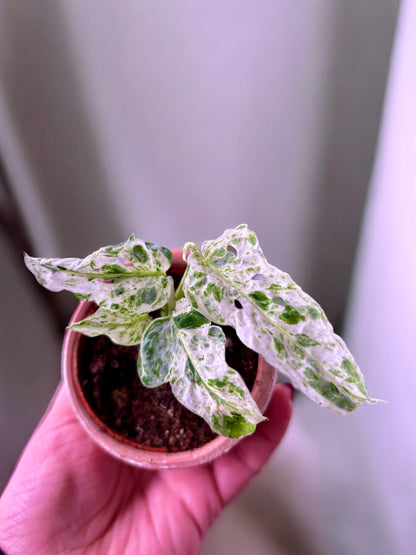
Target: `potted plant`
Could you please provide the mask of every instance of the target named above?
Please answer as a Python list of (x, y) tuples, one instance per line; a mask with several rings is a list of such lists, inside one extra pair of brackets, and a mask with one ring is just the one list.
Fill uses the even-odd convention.
[[(186, 243), (182, 254), (141, 240), (132, 235), (125, 243), (101, 248), (85, 258), (44, 259), (25, 256), (25, 263), (41, 284), (53, 291), (69, 290), (82, 301), (75, 313), (65, 337), (63, 352), (63, 371), (75, 410), (89, 433), (107, 450), (133, 464), (148, 467), (186, 466), (206, 462), (234, 445), (240, 438), (252, 433), (261, 421), (276, 377), (276, 368), (291, 380), (292, 384), (316, 402), (342, 414), (352, 411), (364, 402), (375, 402), (366, 393), (363, 376), (343, 340), (335, 334), (321, 307), (283, 272), (268, 263), (262, 252), (255, 234), (243, 224), (233, 229), (227, 230), (217, 239), (204, 242), (200, 250), (192, 243)], [(158, 448), (161, 437), (151, 446), (124, 437), (105, 421), (93, 403), (104, 404), (100, 393), (91, 388), (107, 359), (101, 357), (94, 370), (85, 360), (87, 348), (83, 336), (95, 337), (104, 335), (110, 338), (105, 347), (117, 351), (110, 362), (110, 377), (124, 373), (124, 363), (120, 367), (119, 354), (124, 352), (140, 378), (136, 384), (110, 389), (110, 397), (118, 405), (125, 405), (132, 388), (139, 387), (145, 392), (155, 387), (154, 407), (167, 413), (171, 408), (158, 394), (165, 388), (189, 411), (203, 419), (217, 436), (190, 450), (181, 451), (169, 436), (167, 445)], [(251, 393), (239, 372), (227, 363), (225, 343), (230, 341), (249, 349), (242, 358), (249, 358), (249, 353), (258, 353), (258, 367)], [(230, 327), (235, 330), (235, 337), (227, 340), (224, 331)], [(134, 415), (133, 422), (141, 435), (143, 426)], [(122, 422), (131, 419), (125, 411), (118, 419)], [(155, 418), (146, 412), (145, 425)], [(196, 426), (199, 430), (205, 424), (199, 419)], [(169, 435), (169, 424), (161, 433)], [(136, 408), (140, 401), (129, 399)]]

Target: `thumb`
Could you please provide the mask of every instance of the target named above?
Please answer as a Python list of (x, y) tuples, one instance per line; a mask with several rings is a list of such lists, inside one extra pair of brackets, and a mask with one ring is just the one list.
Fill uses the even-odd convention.
[(257, 428), (254, 434), (244, 439), (229, 453), (212, 463), (213, 471), (217, 484), (218, 492), (222, 499), (223, 504), (227, 503), (244, 488), (255, 475), (261, 470), (283, 438), (289, 423), (292, 411), (293, 387), (287, 383), (276, 386), (266, 414), (268, 420), (261, 423)]

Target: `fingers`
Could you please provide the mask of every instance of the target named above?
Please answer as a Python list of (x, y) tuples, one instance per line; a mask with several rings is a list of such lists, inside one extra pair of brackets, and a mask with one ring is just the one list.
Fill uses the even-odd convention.
[(213, 468), (218, 490), (224, 504), (228, 503), (238, 492), (242, 490), (255, 475), (260, 471), (282, 439), (288, 426), (292, 411), (293, 387), (289, 384), (282, 384), (276, 387), (266, 414), (269, 420), (260, 424), (254, 434), (244, 439), (228, 454), (214, 461)]

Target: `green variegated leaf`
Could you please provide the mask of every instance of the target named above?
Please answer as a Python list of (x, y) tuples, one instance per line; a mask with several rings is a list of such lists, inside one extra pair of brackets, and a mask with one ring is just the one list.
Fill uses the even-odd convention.
[(173, 280), (165, 274), (172, 261), (172, 253), (167, 249), (143, 241), (132, 235), (125, 243), (101, 248), (83, 259), (73, 258), (53, 259), (35, 258), (25, 255), (25, 262), (40, 284), (53, 291), (67, 290), (76, 294), (80, 299), (93, 301), (106, 310), (139, 314), (153, 311), (165, 305), (173, 294)]
[(138, 364), (138, 371), (142, 382), (145, 386), (150, 388), (159, 386), (169, 381), (176, 369), (178, 345), (176, 331), (175, 327), (172, 323), (172, 316), (167, 316), (155, 319), (147, 329), (142, 339), (139, 353)]
[(225, 363), (225, 337), (220, 327), (211, 325), (208, 319), (193, 309), (186, 299), (180, 299), (172, 315), (155, 320), (145, 332), (141, 343), (138, 367), (144, 385), (153, 386), (169, 381), (174, 395), (185, 407), (205, 419), (214, 431), (222, 435), (233, 438), (240, 437), (251, 433), (255, 430), (256, 424), (264, 419), (240, 375)]
[(153, 319), (147, 313), (141, 314), (135, 314), (109, 311), (99, 307), (98, 310), (88, 317), (69, 326), (70, 329), (91, 337), (102, 335), (107, 335), (114, 343), (126, 346), (137, 345), (140, 343), (143, 333)]
[(191, 250), (188, 260), (188, 267), (183, 285), (186, 296), (193, 307), (213, 322), (233, 326), (242, 342), (261, 355), (272, 365), (292, 380), (293, 385), (319, 404), (327, 406), (343, 414), (354, 409), (363, 402), (372, 402), (365, 389), (363, 377), (344, 341), (335, 334), (321, 307), (294, 282), (289, 275), (269, 264), (263, 254), (255, 234), (248, 229), (245, 224), (233, 229), (227, 230), (218, 239), (204, 242), (200, 254), (194, 244), (185, 244), (184, 251)]

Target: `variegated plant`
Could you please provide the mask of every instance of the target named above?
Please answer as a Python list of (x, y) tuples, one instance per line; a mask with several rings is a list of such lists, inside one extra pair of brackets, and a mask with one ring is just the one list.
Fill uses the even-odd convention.
[(94, 301), (99, 309), (92, 315), (70, 327), (89, 336), (105, 334), (120, 345), (139, 345), (138, 372), (144, 386), (155, 387), (170, 381), (173, 393), (183, 405), (206, 420), (215, 432), (233, 438), (253, 433), (257, 423), (264, 419), (238, 372), (227, 365), (225, 358), (225, 336), (220, 326), (226, 325), (234, 327), (240, 340), (263, 357), (291, 380), (293, 385), (319, 404), (329, 407), (342, 414), (352, 411), (364, 402), (375, 402), (366, 393), (363, 377), (344, 341), (335, 334), (321, 307), (286, 274), (268, 263), (262, 252), (255, 234), (244, 225), (227, 230), (217, 239), (204, 242), (200, 250), (192, 243), (187, 243), (182, 250), (188, 266), (175, 294), (172, 278), (166, 274), (173, 260), (171, 251), (131, 236), (125, 243), (102, 248), (85, 258), (45, 259), (25, 256), (25, 263), (41, 284), (53, 291), (70, 290), (80, 299)]

